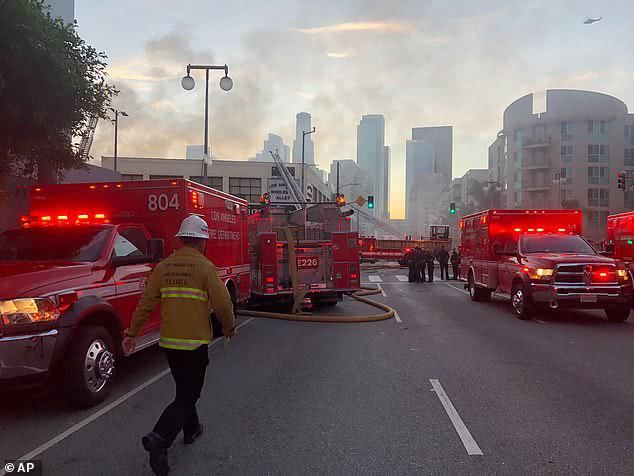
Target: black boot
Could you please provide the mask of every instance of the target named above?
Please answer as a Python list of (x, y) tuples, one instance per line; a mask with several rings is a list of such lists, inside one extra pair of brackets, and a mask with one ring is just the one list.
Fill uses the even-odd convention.
[(184, 444), (189, 445), (195, 442), (198, 437), (203, 433), (204, 429), (204, 425), (199, 423), (198, 426), (194, 432), (184, 432)]
[(149, 452), (150, 460), (150, 466), (155, 475), (162, 476), (166, 476), (169, 471), (168, 459), (167, 454), (167, 450), (165, 442), (161, 436), (154, 432), (150, 432), (142, 438), (142, 444), (146, 451)]

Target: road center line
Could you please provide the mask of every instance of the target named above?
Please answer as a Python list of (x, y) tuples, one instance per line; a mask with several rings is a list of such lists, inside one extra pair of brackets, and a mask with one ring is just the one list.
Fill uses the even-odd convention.
[(377, 289), (380, 290), (381, 294), (383, 297), (387, 297), (386, 294), (383, 289), (380, 283), (377, 283)]
[(444, 284), (445, 284), (451, 288), (458, 291), (462, 292), (468, 295), (469, 295), (469, 292), (463, 289), (458, 288), (447, 282), (444, 282)]
[[(19, 458), (20, 461), (29, 460), (33, 459), (78, 431), (120, 405), (129, 399), (133, 396), (170, 373), (169, 367), (148, 380), (134, 389), (123, 395), (113, 402), (104, 407), (88, 417), (69, 428), (35, 449)], [(252, 317), (237, 326), (236, 329), (243, 327), (255, 319)], [(224, 340), (223, 338), (216, 338), (209, 346), (210, 348), (216, 344)], [(6, 472), (4, 468), (0, 468), (0, 476), (5, 476)]]
[(444, 408), (469, 455), (483, 455), (482, 451), (470, 433), (456, 409), (438, 380), (436, 379), (430, 379), (434, 392), (435, 392)]

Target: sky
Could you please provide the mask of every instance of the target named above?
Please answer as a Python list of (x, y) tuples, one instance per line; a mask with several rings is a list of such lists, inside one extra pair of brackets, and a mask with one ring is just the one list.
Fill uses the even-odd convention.
[[(634, 108), (634, 36), (631, 29), (634, 6), (632, 0), (496, 0), (307, 0), (227, 1), (191, 0), (182, 3), (171, 0), (75, 0), (79, 34), (91, 45), (109, 55), (108, 80), (122, 91), (113, 104), (130, 115), (119, 122), (119, 156), (184, 157), (186, 145), (203, 143), (204, 72), (193, 73), (197, 82), (194, 91), (186, 91), (179, 85), (187, 64), (227, 64), (235, 87), (228, 93), (218, 88), (219, 73), (210, 80), (210, 138), (213, 157), (230, 160), (244, 160), (257, 154), (267, 133), (279, 133), (292, 148), (296, 112), (309, 111), (313, 117), (316, 162), (327, 171), (333, 159), (356, 158), (356, 127), (363, 114), (383, 113), (386, 121), (386, 144), (392, 148), (390, 208), (392, 218), (401, 218), (404, 212), (405, 145), (412, 127), (450, 125), (454, 127), (453, 174), (457, 178), (470, 168), (487, 168), (488, 147), (502, 127), (503, 110), (514, 100), (530, 92), (556, 88), (587, 89), (615, 95)], [(113, 153), (113, 125), (100, 120), (91, 154), (96, 159)], [(582, 24), (587, 16), (605, 18), (592, 26)]]

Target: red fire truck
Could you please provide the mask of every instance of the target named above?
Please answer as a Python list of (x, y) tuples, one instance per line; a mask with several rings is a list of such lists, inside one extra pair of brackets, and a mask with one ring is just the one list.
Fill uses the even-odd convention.
[(292, 255), (294, 254), (297, 283), (315, 305), (335, 305), (342, 297), (344, 292), (356, 291), (360, 289), (359, 253), (356, 232), (351, 232), (349, 218), (336, 205), (324, 204), (311, 206), (307, 211), (303, 209), (292, 210), (286, 207), (264, 204), (249, 217), (249, 237), (251, 261), (251, 289), (254, 300), (290, 300), (294, 296)]
[(436, 251), (442, 248), (451, 252), (451, 240), (448, 238), (412, 240), (397, 240), (379, 239), (372, 237), (362, 237), (359, 240), (361, 262), (391, 261), (403, 263), (405, 254), (416, 247), (432, 252)]
[(463, 217), (458, 224), (461, 230), (461, 273), (467, 280), (466, 286), (473, 301), (487, 301), (494, 291), (511, 296), (513, 314), (520, 319), (528, 319), (537, 307), (600, 308), (604, 309), (609, 320), (623, 322), (629, 317), (632, 294), (632, 281), (626, 268), (621, 262), (599, 254), (581, 237), (582, 215), (581, 210), (488, 210)]
[[(250, 287), (247, 234), (247, 204), (245, 200), (184, 180), (158, 180), (118, 183), (47, 185), (32, 189), (31, 215), (22, 219), (23, 227), (0, 233), (0, 388), (9, 389), (64, 377), (69, 385), (68, 394), (77, 404), (90, 405), (103, 401), (109, 389), (117, 358), (122, 355), (122, 333), (128, 325), (149, 273), (166, 252), (170, 253), (179, 246), (175, 236), (182, 220), (190, 214), (198, 214), (208, 222), (210, 230), (208, 257), (214, 262), (235, 303), (249, 297)], [(159, 314), (155, 311), (140, 335), (137, 351), (156, 343), (159, 337)]]
[(607, 221), (607, 253), (617, 259), (623, 261), (632, 273), (634, 270), (634, 211), (622, 213), (608, 216)]

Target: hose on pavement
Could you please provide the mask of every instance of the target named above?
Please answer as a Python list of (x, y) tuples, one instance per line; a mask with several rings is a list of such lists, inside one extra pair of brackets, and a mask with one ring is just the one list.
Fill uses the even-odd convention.
[(370, 299), (365, 296), (381, 293), (378, 288), (363, 287), (358, 291), (347, 294), (351, 297), (356, 300), (385, 311), (383, 314), (358, 315), (353, 316), (347, 315), (320, 315), (303, 313), (299, 314), (246, 310), (241, 310), (237, 312), (241, 315), (246, 316), (294, 321), (317, 322), (340, 323), (353, 323), (372, 322), (385, 320), (393, 318), (395, 314), (394, 309), (382, 303)]

